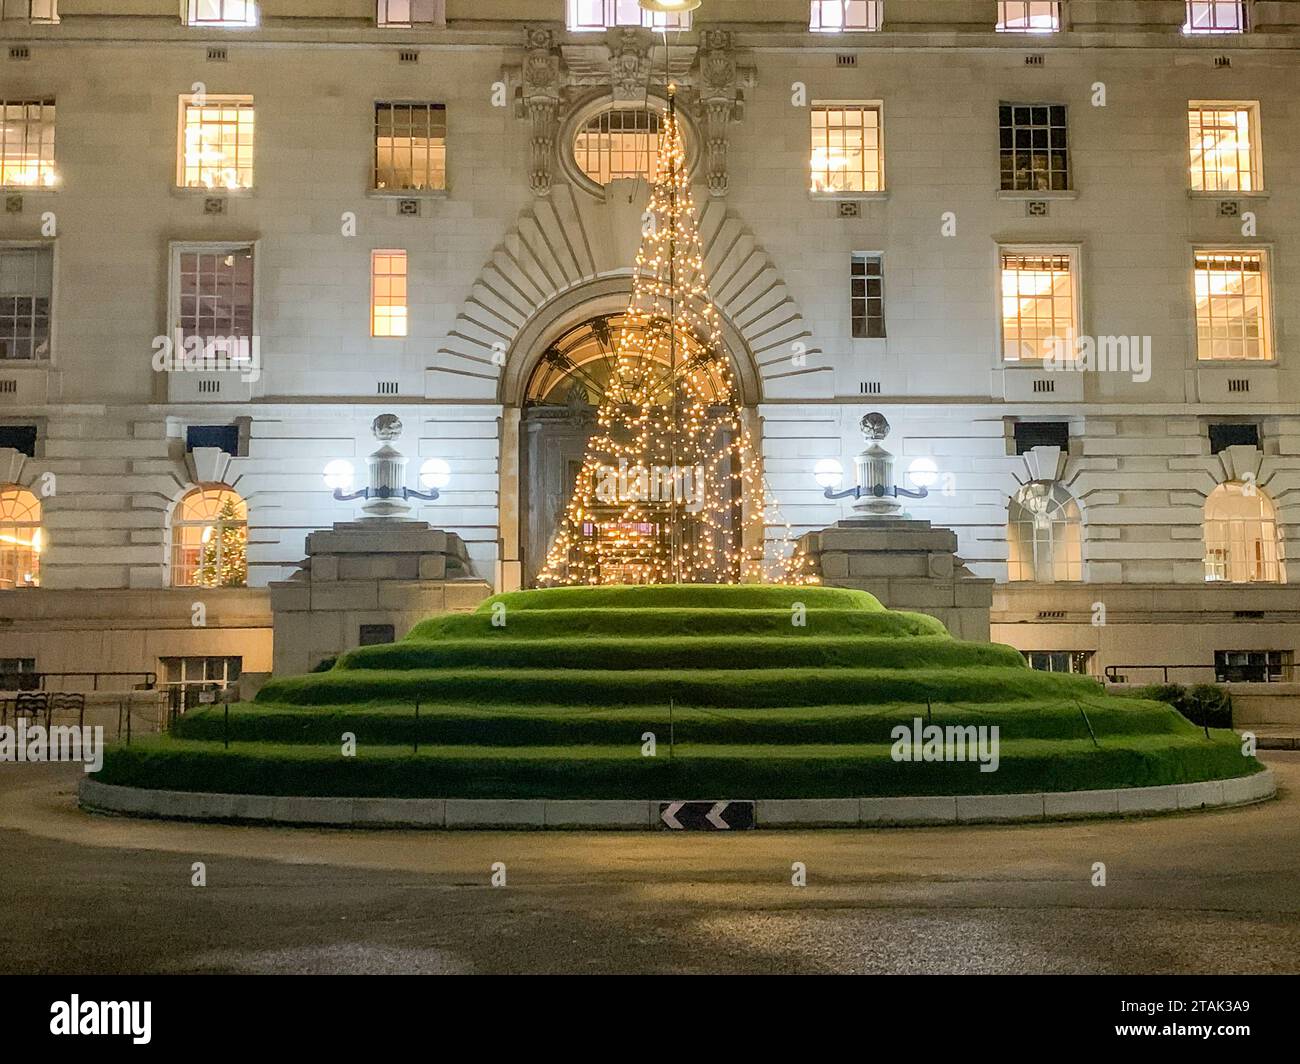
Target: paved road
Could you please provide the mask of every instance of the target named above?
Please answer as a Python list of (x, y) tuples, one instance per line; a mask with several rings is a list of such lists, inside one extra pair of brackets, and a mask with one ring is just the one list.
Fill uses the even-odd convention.
[[(1268, 755), (1284, 792), (1278, 801), (1247, 809), (1140, 820), (1055, 825), (718, 835), (358, 832), (190, 825), (92, 817), (71, 805), (77, 768), (0, 764), (0, 972), (651, 972), (1203, 973), (1300, 972), (1300, 752)], [(807, 865), (807, 887), (790, 885), (792, 863)], [(1093, 862), (1106, 863), (1107, 886), (1091, 886)], [(190, 886), (195, 861), (206, 864), (207, 887)], [(489, 885), (495, 862), (506, 864), (506, 887)]]

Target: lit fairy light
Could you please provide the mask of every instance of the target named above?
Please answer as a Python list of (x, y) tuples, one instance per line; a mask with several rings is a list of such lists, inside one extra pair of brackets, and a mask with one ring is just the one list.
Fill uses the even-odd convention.
[[(615, 363), (574, 490), (538, 578), (541, 585), (779, 582), (793, 584), (818, 583), (806, 555), (786, 548), (793, 536), (775, 511), (740, 405), (722, 340), (719, 316), (709, 294), (703, 254), (672, 88), (668, 115), (660, 131), (660, 172), (651, 194), (642, 243), (636, 258), (632, 295), (617, 338)], [(769, 560), (766, 541), (772, 527), (785, 528), (781, 549)]]

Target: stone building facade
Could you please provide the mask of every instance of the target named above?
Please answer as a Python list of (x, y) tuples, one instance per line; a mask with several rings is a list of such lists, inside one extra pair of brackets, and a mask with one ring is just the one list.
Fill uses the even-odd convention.
[[(983, 0), (885, 0), (882, 6), (783, 0), (704, 0), (688, 28), (660, 25), (616, 0), (261, 0), (4, 0), (0, 76), (6, 128), (0, 278), (0, 468), (11, 553), (0, 598), (0, 657), (9, 671), (270, 669), (269, 584), (292, 576), (310, 533), (358, 516), (322, 482), (326, 467), (363, 469), (375, 415), (400, 413), (413, 471), (436, 459), (451, 472), (440, 499), (412, 514), (463, 538), (475, 573), (501, 591), (528, 584), (597, 397), (578, 372), (625, 305), (648, 187), (626, 171), (676, 81), (686, 123), (714, 296), (770, 486), (795, 536), (833, 524), (848, 508), (825, 498), (812, 473), (823, 459), (851, 468), (864, 413), (884, 412), (900, 469), (931, 487), (910, 514), (954, 531), (968, 569), (996, 581), (992, 634), (1051, 668), (1230, 662), (1282, 678), (1300, 644), (1300, 602), (1286, 572), (1300, 548), (1300, 108), (1300, 4), (1192, 5), (1176, 0), (1000, 4)], [(246, 534), (245, 588), (187, 585), (215, 559), (203, 521)], [(246, 338), (248, 360), (187, 368), (176, 347), (203, 331)], [(1216, 24), (1239, 7), (1242, 26)]]

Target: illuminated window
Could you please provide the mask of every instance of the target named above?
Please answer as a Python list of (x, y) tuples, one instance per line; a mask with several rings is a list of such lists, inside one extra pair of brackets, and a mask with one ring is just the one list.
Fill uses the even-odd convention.
[(567, 11), (567, 28), (576, 31), (591, 31), (620, 26), (639, 26), (656, 29), (691, 29), (691, 12), (671, 13), (651, 12), (641, 8), (637, 0), (568, 0)]
[(884, 186), (882, 112), (879, 104), (816, 104), (812, 107), (811, 190), (816, 193), (842, 193), (882, 191)]
[(1002, 190), (1053, 191), (1070, 189), (1067, 114), (1067, 107), (1060, 105), (1003, 103), (1000, 107), (1000, 148), (1001, 186)]
[(33, 247), (0, 247), (0, 361), (15, 360), (45, 360), (50, 356), (50, 331), (53, 273), (53, 249), (46, 245)]
[(1091, 671), (1090, 666), (1094, 653), (1090, 651), (1026, 651), (1022, 654), (1030, 668), (1041, 671), (1088, 675)]
[(197, 95), (181, 97), (181, 155), (177, 185), (187, 188), (225, 189), (231, 190), (252, 188), (253, 183), (254, 114), (253, 97)]
[(1053, 352), (1055, 340), (1066, 341), (1078, 333), (1077, 308), (1077, 271), (1076, 254), (1072, 249), (1001, 252), (1002, 342), (1003, 357), (1007, 362), (1044, 359)]
[(175, 275), (173, 319), (183, 344), (193, 338), (201, 339), (205, 348), (226, 338), (252, 340), (254, 332), (254, 250), (251, 244), (174, 245), (173, 252), (173, 268)]
[(247, 504), (234, 490), (222, 485), (210, 485), (193, 489), (177, 503), (172, 520), (172, 536), (171, 581), (173, 586), (240, 587), (247, 585)]
[(194, 26), (257, 26), (257, 6), (254, 0), (188, 0), (187, 24)]
[(169, 688), (223, 688), (236, 686), (242, 672), (242, 657), (232, 656), (228, 657), (163, 657), (159, 659), (164, 685)]
[(40, 503), (33, 493), (16, 485), (9, 485), (0, 489), (0, 589), (7, 590), (38, 587), (40, 583), (40, 558), (43, 548), (42, 512)]
[(1265, 251), (1196, 251), (1195, 256), (1195, 280), (1198, 358), (1202, 360), (1271, 360), (1270, 327), (1271, 308), (1269, 304), (1266, 272), (1267, 260)]
[(880, 254), (854, 254), (852, 261), (851, 290), (851, 305), (852, 337), (857, 338), (885, 338), (883, 258)]
[(24, 20), (36, 23), (57, 23), (59, 19), (57, 11), (57, 0), (0, 0), (0, 17), (6, 20)]
[(604, 185), (618, 179), (644, 179), (652, 182), (657, 179), (660, 118), (658, 111), (647, 108), (605, 110), (585, 124), (575, 137), (574, 152), (578, 167), (597, 184)]
[(406, 337), (408, 328), (407, 285), (407, 253), (401, 250), (381, 250), (372, 252), (371, 318), (371, 335), (375, 337)]
[(1205, 569), (1207, 582), (1255, 583), (1286, 583), (1282, 542), (1277, 523), (1275, 506), (1266, 493), (1254, 483), (1231, 482), (1218, 486), (1208, 497), (1205, 505), (1204, 528), (1206, 550)]
[(1015, 582), (1041, 582), (1081, 581), (1083, 577), (1081, 514), (1077, 502), (1059, 482), (1034, 481), (1023, 486), (1009, 501), (1007, 532), (1008, 549), (1008, 580)]
[(374, 189), (379, 190), (410, 191), (436, 191), (445, 189), (447, 152), (445, 105), (429, 103), (384, 103), (375, 104), (375, 156)]
[(998, 7), (998, 19), (995, 30), (1002, 32), (1049, 33), (1060, 31), (1060, 2), (1043, 2), (1043, 0), (1000, 0)]
[(1243, 33), (1247, 28), (1245, 5), (1241, 0), (1188, 0), (1186, 21), (1183, 28), (1185, 34)]
[(813, 0), (811, 7), (810, 29), (815, 32), (876, 31), (881, 28), (882, 0)]
[(0, 101), (0, 170), (0, 186), (21, 188), (48, 187), (57, 183), (54, 161), (55, 103), (53, 99)]
[(1195, 191), (1216, 192), (1258, 192), (1262, 187), (1258, 129), (1258, 104), (1195, 102), (1189, 105), (1190, 165), (1191, 188)]
[(377, 11), (377, 24), (382, 27), (410, 27), (420, 25), (445, 25), (444, 5), (438, 0), (378, 0)]

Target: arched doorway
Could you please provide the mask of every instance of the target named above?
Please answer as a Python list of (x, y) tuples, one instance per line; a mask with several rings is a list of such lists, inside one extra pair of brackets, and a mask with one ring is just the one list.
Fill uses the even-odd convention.
[[(533, 367), (527, 381), (520, 417), (520, 544), (523, 585), (534, 586), (552, 538), (569, 501), (582, 466), (586, 446), (596, 427), (596, 418), (617, 359), (618, 338), (626, 323), (623, 314), (600, 314), (570, 328), (548, 345)], [(720, 402), (726, 397), (735, 372), (705, 367), (702, 374)]]

